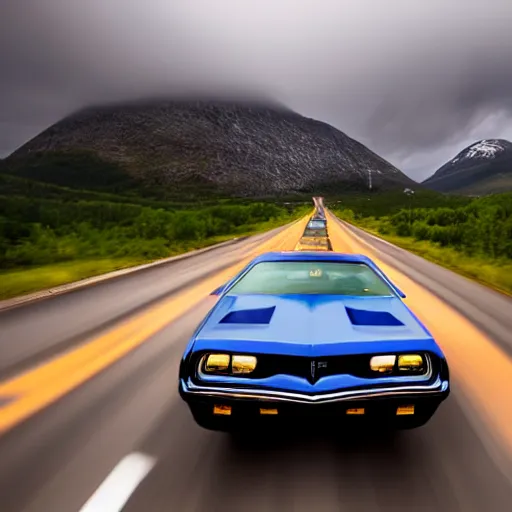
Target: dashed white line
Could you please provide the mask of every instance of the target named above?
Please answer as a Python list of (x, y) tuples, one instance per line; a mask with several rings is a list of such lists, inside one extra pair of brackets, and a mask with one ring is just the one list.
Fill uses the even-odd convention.
[(88, 501), (84, 505), (79, 512), (120, 512), (128, 500), (137, 487), (151, 470), (156, 463), (156, 459), (145, 454), (139, 453), (131, 453), (122, 459), (98, 488)]

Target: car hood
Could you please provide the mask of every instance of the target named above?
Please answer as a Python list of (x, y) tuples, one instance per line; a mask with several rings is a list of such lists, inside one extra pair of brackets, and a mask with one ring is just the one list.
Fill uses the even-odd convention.
[[(399, 298), (391, 297), (369, 297), (355, 298), (327, 295), (290, 295), (284, 296), (262, 295), (252, 295), (232, 296), (228, 295), (221, 298), (219, 302), (196, 334), (196, 341), (202, 347), (208, 347), (213, 340), (227, 342), (232, 341), (242, 345), (255, 342), (277, 345), (283, 349), (283, 345), (304, 346), (308, 347), (383, 342), (402, 343), (408, 341), (432, 341), (431, 335), (414, 316)], [(419, 343), (427, 348), (430, 343)]]

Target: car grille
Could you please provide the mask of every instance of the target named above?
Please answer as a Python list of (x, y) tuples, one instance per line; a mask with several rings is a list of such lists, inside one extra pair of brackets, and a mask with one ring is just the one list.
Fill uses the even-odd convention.
[(258, 356), (258, 365), (251, 378), (264, 378), (279, 374), (285, 374), (305, 378), (312, 383), (316, 382), (321, 378), (332, 375), (347, 374), (364, 378), (370, 378), (378, 376), (369, 369), (369, 360), (371, 356), (365, 355), (341, 356), (335, 356), (316, 358), (312, 358), (293, 356)]

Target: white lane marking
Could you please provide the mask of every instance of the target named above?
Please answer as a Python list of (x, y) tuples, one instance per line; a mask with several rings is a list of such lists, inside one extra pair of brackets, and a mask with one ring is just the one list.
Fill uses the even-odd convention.
[(147, 455), (140, 453), (131, 453), (122, 459), (80, 510), (79, 512), (120, 512), (137, 487), (151, 470), (156, 463), (156, 459)]

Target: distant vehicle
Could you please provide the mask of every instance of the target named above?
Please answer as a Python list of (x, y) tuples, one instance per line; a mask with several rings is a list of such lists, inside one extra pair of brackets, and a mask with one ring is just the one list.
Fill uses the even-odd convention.
[(304, 231), (302, 236), (303, 238), (316, 237), (327, 237), (328, 235), (327, 229), (325, 228), (312, 229), (308, 227)]
[(303, 236), (296, 245), (295, 248), (296, 251), (331, 251), (332, 249), (331, 242), (327, 236)]
[(313, 216), (312, 219), (320, 219), (325, 220), (325, 215), (324, 211), (319, 209), (319, 210), (316, 211)]
[(307, 227), (307, 229), (326, 229), (327, 227), (327, 221), (324, 219), (312, 219), (308, 222)]
[(369, 258), (357, 254), (284, 252), (263, 254), (255, 259), (231, 280), (213, 292), (220, 299), (203, 321), (185, 349), (179, 368), (179, 392), (198, 424), (207, 429), (230, 432), (290, 421), (294, 429), (299, 429), (306, 419), (331, 425), (337, 420), (351, 423), (366, 420), (377, 428), (416, 428), (427, 423), (450, 393), (448, 364), (442, 351), (426, 328), (401, 300), (405, 296)]

